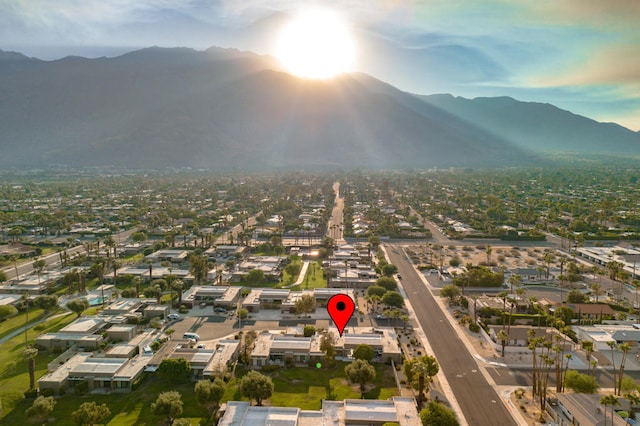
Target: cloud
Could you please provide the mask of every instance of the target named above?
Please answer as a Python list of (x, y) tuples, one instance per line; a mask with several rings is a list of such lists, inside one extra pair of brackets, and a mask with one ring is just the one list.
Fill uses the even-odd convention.
[(525, 2), (530, 9), (532, 17), (542, 22), (586, 27), (599, 28), (609, 32), (627, 31), (632, 30), (636, 37), (640, 37), (637, 30), (640, 19), (640, 3), (636, 0), (614, 0), (610, 1), (594, 0), (562, 0), (557, 1), (533, 2), (529, 1)]
[(42, 0), (0, 0), (0, 37), (6, 42), (29, 44), (58, 44), (73, 43), (102, 45), (117, 34), (121, 27), (129, 25), (143, 25), (162, 19), (165, 13), (189, 14), (194, 5), (193, 0), (58, 0), (54, 1)]

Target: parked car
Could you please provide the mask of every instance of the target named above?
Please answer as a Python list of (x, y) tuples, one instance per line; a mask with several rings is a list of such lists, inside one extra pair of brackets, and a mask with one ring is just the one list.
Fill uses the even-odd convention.
[(180, 319), (180, 315), (176, 313), (172, 313), (167, 316), (167, 318), (170, 320), (176, 320)]

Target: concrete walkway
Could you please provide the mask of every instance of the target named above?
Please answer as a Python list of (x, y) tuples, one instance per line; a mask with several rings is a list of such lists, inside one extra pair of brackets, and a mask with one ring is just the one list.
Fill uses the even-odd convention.
[(283, 288), (290, 288), (297, 285), (301, 285), (305, 279), (306, 273), (310, 263), (309, 261), (303, 261), (303, 264), (301, 270), (297, 279), (295, 283), (285, 286), (281, 287)]
[[(40, 324), (46, 321), (71, 314), (71, 311), (50, 316), (46, 316), (37, 321), (28, 324), (27, 329), (31, 329)], [(25, 332), (25, 327), (23, 326), (18, 329), (13, 331), (4, 337), (0, 338), (0, 344), (3, 344), (9, 340)]]

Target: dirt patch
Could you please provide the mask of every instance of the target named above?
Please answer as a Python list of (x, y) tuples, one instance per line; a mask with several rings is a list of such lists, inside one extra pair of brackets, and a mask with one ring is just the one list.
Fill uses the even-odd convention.
[(552, 421), (551, 417), (545, 413), (541, 415), (540, 407), (534, 402), (532, 402), (532, 396), (530, 390), (518, 389), (510, 395), (511, 402), (530, 426), (543, 425)]
[(497, 266), (504, 266), (508, 268), (534, 268), (544, 265), (544, 255), (553, 250), (543, 247), (519, 247), (498, 245), (494, 246), (487, 244), (470, 244), (462, 246), (441, 246), (435, 245), (431, 247), (420, 245), (411, 246), (406, 248), (406, 252), (416, 265), (438, 265), (442, 264), (445, 268), (449, 267), (452, 260), (460, 266), (465, 266), (468, 262), (474, 265)]

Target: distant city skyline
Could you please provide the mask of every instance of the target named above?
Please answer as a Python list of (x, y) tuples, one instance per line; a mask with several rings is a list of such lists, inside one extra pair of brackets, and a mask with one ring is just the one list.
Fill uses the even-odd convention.
[(134, 49), (156, 45), (169, 47), (182, 46), (203, 49), (212, 46), (228, 47), (273, 55), (278, 34), (292, 15), (308, 7), (321, 7), (341, 13), (350, 24), (357, 46), (356, 71), (364, 72), (409, 92), (420, 94), (446, 93), (471, 98), (481, 96), (510, 96), (525, 101), (546, 102), (600, 121), (613, 121), (636, 131), (640, 130), (640, 32), (636, 29), (640, 18), (640, 2), (629, 0), (607, 3), (594, 0), (565, 0), (553, 2), (506, 1), (500, 0), (451, 2), (442, 0), (414, 1), (377, 1), (355, 0), (315, 2), (287, 0), (115, 0), (111, 1), (33, 0), (19, 2), (0, 0), (0, 48), (48, 60), (73, 55), (92, 57), (115, 56)]

